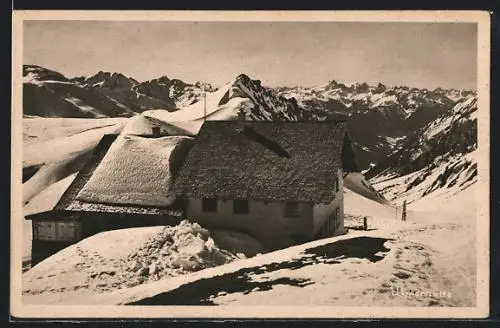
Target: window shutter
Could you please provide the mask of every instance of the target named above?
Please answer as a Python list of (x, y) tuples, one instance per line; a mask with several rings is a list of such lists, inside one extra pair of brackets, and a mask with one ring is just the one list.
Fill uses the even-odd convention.
[(202, 201), (202, 211), (205, 212), (209, 212), (216, 213), (217, 211), (217, 199), (213, 198), (203, 198)]
[(290, 217), (294, 217), (298, 216), (298, 203), (294, 201), (289, 201), (285, 203), (285, 216)]
[(234, 200), (233, 201), (233, 213), (238, 214), (248, 214), (249, 212), (249, 205), (248, 200), (242, 199), (236, 199)]

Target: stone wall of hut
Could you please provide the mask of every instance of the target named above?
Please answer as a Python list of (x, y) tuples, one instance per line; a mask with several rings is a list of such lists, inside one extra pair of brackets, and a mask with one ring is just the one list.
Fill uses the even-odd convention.
[(302, 202), (298, 202), (297, 207), (297, 216), (289, 217), (285, 215), (285, 202), (266, 202), (249, 199), (249, 214), (235, 214), (233, 211), (233, 201), (229, 199), (217, 201), (217, 213), (212, 213), (202, 212), (202, 199), (190, 199), (187, 205), (187, 219), (198, 222), (199, 224), (208, 229), (224, 229), (242, 232), (250, 235), (257, 239), (268, 250), (276, 250), (312, 240), (313, 232), (313, 207), (311, 203)]

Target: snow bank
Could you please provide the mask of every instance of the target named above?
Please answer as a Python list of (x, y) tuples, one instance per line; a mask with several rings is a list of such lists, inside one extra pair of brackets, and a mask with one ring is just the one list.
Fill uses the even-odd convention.
[(78, 171), (82, 168), (89, 159), (91, 155), (92, 149), (88, 149), (88, 150), (78, 153), (69, 156), (63, 160), (58, 161), (54, 163), (48, 163), (40, 167), (33, 176), (23, 183), (23, 202), (24, 204), (32, 199), (32, 198), (52, 184), (57, 182)]
[(147, 138), (132, 136), (122, 136), (114, 142), (88, 182), (77, 195), (77, 199), (87, 202), (146, 205), (155, 206), (168, 206), (176, 199), (167, 196), (172, 180), (172, 176), (190, 145), (193, 139), (189, 137), (175, 137)]
[(75, 178), (77, 173), (74, 173), (69, 176), (57, 182), (52, 184), (48, 187), (43, 190), (31, 199), (23, 208), (23, 212), (24, 216), (43, 212), (52, 210), (60, 199), (66, 190)]
[(252, 237), (246, 234), (240, 232), (224, 230), (212, 230), (211, 233), (212, 238), (214, 239), (217, 245), (224, 249), (229, 251), (234, 254), (243, 255), (246, 257), (252, 257), (260, 253), (261, 254), (265, 253), (266, 251), (259, 241)]
[(197, 224), (186, 221), (182, 221), (178, 226), (162, 226), (124, 229), (105, 232), (90, 237), (61, 251), (39, 263), (23, 275), (23, 295), (30, 295), (68, 293), (96, 293), (135, 286), (167, 277), (172, 277), (227, 263), (239, 258), (229, 252), (219, 248), (210, 236), (210, 232)]
[(174, 126), (184, 131), (186, 131), (186, 135), (197, 135), (204, 121), (192, 121), (188, 120), (180, 121), (174, 121), (170, 116), (170, 112), (163, 110), (149, 110), (142, 113), (141, 116), (148, 117), (163, 122), (162, 124), (167, 124), (171, 126)]
[(400, 220), (397, 220), (396, 213), (396, 209), (389, 205), (380, 203), (378, 202), (360, 195), (359, 194), (348, 189), (344, 189), (344, 212), (346, 217), (346, 221), (345, 225), (348, 225), (348, 217), (359, 217), (364, 216), (368, 217), (369, 228), (384, 228), (388, 226), (394, 226), (395, 224), (399, 224)]
[[(171, 136), (191, 136), (193, 135), (190, 131), (177, 126), (173, 124), (168, 123), (158, 118), (142, 113), (141, 115), (137, 115), (133, 117), (129, 120), (127, 124), (122, 131), (122, 135), (152, 135), (152, 127), (160, 127), (160, 134), (164, 136), (168, 135)], [(156, 110), (159, 112), (164, 112), (165, 115), (169, 111), (162, 110)], [(158, 115), (161, 117), (161, 114)]]
[(94, 119), (72, 118), (51, 118), (27, 117), (23, 119), (23, 142), (25, 146), (30, 146), (31, 144), (49, 140), (74, 136), (84, 132), (90, 131), (113, 126), (118, 127), (124, 124), (129, 119), (125, 118), (112, 118)]
[(382, 204), (388, 204), (388, 201), (379, 193), (377, 191), (364, 177), (361, 173), (349, 173), (344, 179), (344, 187), (350, 190), (367, 198), (375, 201)]

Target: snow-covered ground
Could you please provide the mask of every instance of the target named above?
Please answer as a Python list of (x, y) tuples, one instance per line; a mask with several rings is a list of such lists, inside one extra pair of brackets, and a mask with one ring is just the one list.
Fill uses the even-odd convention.
[[(100, 263), (106, 263), (102, 255), (88, 253), (86, 261), (74, 254), (86, 244), (98, 253), (103, 252), (87, 240), (68, 250), (49, 259), (48, 264), (40, 263), (23, 277), (24, 302), (29, 303), (80, 304), (127, 304), (194, 305), (214, 304), (225, 305), (302, 305), (359, 306), (474, 306), (476, 274), (474, 185), (460, 193), (446, 199), (436, 196), (414, 203), (408, 210), (407, 221), (401, 221), (393, 207), (372, 200), (346, 189), (345, 196), (346, 226), (351, 228), (346, 235), (320, 240), (247, 259), (238, 259), (227, 264), (173, 277), (166, 277), (128, 288), (114, 288), (111, 284), (108, 291), (90, 292), (93, 287), (75, 289), (56, 290), (66, 284), (62, 277), (71, 281), (67, 272), (73, 268), (92, 264), (88, 270), (95, 270), (91, 275), (78, 273), (83, 285), (97, 286), (102, 276), (107, 277), (107, 273), (99, 274)], [(368, 231), (357, 230), (355, 222), (361, 216), (368, 216)], [(102, 249), (109, 249), (109, 237)], [(450, 235), (454, 237), (455, 243), (449, 243)], [(127, 251), (137, 254), (131, 246)], [(141, 238), (123, 237), (137, 241)], [(120, 258), (114, 253), (109, 258)], [(34, 290), (45, 290), (42, 295)], [(112, 276), (120, 277), (122, 271)]]
[(38, 264), (25, 273), (23, 277), (23, 289), (27, 299), (42, 300), (65, 298), (69, 295), (73, 297), (87, 297), (108, 291), (123, 289), (169, 277), (173, 277), (210, 267), (221, 265), (247, 256), (241, 253), (232, 253), (216, 246), (220, 241), (228, 247), (239, 249), (259, 249), (260, 245), (250, 237), (241, 234), (239, 240), (232, 239), (233, 233), (219, 230), (215, 235), (195, 223), (184, 221), (175, 227), (164, 226), (133, 228), (103, 232), (88, 238), (59, 252)]

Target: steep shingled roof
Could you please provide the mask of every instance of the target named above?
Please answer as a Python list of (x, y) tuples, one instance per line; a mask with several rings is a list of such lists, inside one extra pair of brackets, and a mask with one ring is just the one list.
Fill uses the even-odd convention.
[(289, 200), (313, 202), (330, 202), (334, 196), (334, 183), (337, 170), (342, 164), (347, 171), (353, 170), (352, 163), (356, 162), (349, 158), (354, 156), (346, 132), (346, 123), (338, 121), (320, 122), (245, 122), (245, 129), (239, 130), (239, 121), (207, 121), (203, 125), (193, 146), (171, 189), (171, 193), (182, 198), (197, 198), (210, 197), (234, 199), (241, 198), (249, 198), (266, 201), (278, 201)]

